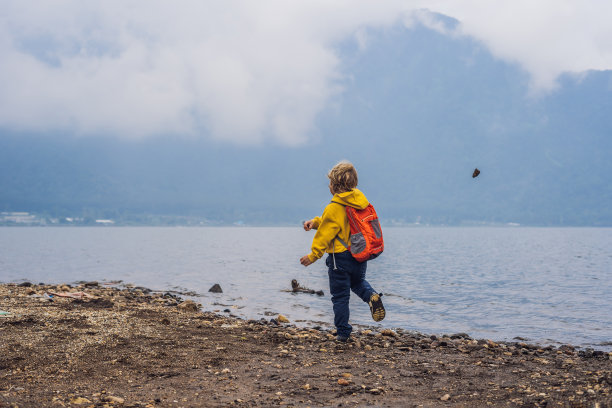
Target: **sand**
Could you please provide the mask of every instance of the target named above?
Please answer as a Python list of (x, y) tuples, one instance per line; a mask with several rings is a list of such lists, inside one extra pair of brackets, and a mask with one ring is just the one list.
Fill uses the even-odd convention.
[[(167, 294), (138, 289), (121, 289), (91, 283), (79, 286), (0, 284), (0, 310), (9, 313), (0, 315), (0, 407), (224, 407), (228, 406), (365, 407), (485, 407), (489, 406), (568, 407), (612, 407), (612, 353), (591, 350), (577, 351), (573, 346), (543, 347), (522, 343), (496, 343), (492, 341), (471, 339), (467, 334), (439, 337), (399, 330), (365, 330), (355, 333), (351, 342), (339, 344), (328, 330), (296, 327), (290, 323), (271, 321), (250, 321), (202, 310), (194, 303)], [(80, 298), (54, 296), (51, 302), (44, 294), (82, 291)]]

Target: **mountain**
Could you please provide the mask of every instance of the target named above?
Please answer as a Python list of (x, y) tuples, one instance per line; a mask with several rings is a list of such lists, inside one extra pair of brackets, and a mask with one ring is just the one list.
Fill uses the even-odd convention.
[[(517, 66), (497, 60), (480, 44), (464, 37), (449, 37), (423, 27), (399, 28), (370, 33), (369, 46), (363, 51), (350, 41), (337, 46), (343, 63), (342, 91), (317, 118), (316, 129), (307, 145), (292, 148), (269, 142), (255, 146), (239, 146), (213, 140), (207, 134), (196, 140), (171, 135), (133, 142), (110, 137), (80, 137), (64, 134), (23, 134), (5, 129), (0, 132), (0, 211), (31, 211), (59, 216), (86, 215), (115, 218), (145, 214), (193, 215), (221, 222), (241, 221), (262, 224), (295, 223), (320, 213), (329, 199), (326, 171), (340, 159), (350, 159), (359, 171), (361, 187), (376, 207), (383, 220), (443, 224), (512, 222), (535, 225), (612, 225), (612, 91), (612, 71), (600, 71), (559, 78), (559, 88), (545, 94), (533, 94), (529, 88), (529, 77)], [(480, 177), (470, 177), (477, 166), (481, 171)]]

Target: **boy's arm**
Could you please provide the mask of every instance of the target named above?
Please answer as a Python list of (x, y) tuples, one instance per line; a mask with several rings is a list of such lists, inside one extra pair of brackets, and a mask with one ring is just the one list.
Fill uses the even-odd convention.
[(303, 226), (305, 231), (308, 231), (312, 229), (318, 229), (319, 226), (321, 222), (321, 217), (316, 217), (311, 220), (307, 221), (304, 222)]
[(326, 250), (330, 245), (331, 241), (336, 237), (341, 228), (337, 221), (342, 219), (341, 213), (345, 211), (341, 205), (331, 203), (324, 210), (322, 217), (316, 217), (313, 219), (316, 225), (317, 231), (313, 239), (311, 250), (312, 251), (307, 257), (311, 264), (322, 257)]

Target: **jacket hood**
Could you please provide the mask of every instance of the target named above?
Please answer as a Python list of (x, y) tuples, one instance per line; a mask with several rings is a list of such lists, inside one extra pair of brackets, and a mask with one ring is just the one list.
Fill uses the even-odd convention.
[(338, 193), (334, 195), (331, 201), (337, 203), (355, 208), (360, 210), (366, 208), (369, 204), (369, 202), (364, 194), (356, 188), (348, 192)]

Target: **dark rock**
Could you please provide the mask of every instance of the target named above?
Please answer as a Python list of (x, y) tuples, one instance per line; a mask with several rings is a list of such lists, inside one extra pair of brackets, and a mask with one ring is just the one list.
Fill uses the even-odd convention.
[(209, 290), (209, 292), (218, 293), (223, 293), (221, 286), (218, 284), (214, 284)]
[(86, 287), (90, 288), (93, 287), (99, 287), (99, 283), (96, 281), (90, 281), (92, 282), (87, 282), (83, 283), (83, 286)]
[(590, 358), (594, 357), (594, 350), (591, 348), (587, 348), (584, 350), (582, 350), (578, 352), (578, 355), (581, 357), (586, 358)]
[(226, 313), (231, 313), (231, 310), (229, 309), (224, 309), (223, 311)]
[(138, 287), (134, 287), (132, 290), (136, 291), (140, 291), (145, 294), (151, 293), (151, 289), (145, 287), (137, 286)]
[(291, 280), (292, 292), (295, 293), (302, 293), (315, 294), (319, 296), (323, 296), (324, 292), (321, 290), (317, 291), (304, 287), (301, 285), (299, 283), (296, 279)]
[(460, 338), (467, 339), (471, 339), (471, 338), (468, 334), (464, 333), (457, 333), (450, 336), (451, 339), (462, 339)]
[(32, 285), (32, 283), (27, 281), (25, 282), (23, 282), (17, 285), (20, 287), (31, 287)]

